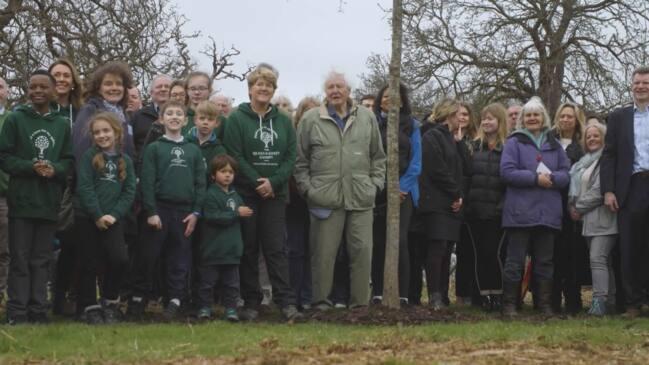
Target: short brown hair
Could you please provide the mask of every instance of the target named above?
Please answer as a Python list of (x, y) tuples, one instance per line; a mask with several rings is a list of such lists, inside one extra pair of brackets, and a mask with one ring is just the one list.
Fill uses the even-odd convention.
[(234, 158), (226, 154), (222, 154), (214, 157), (210, 163), (210, 175), (212, 176), (218, 171), (224, 168), (229, 165), (234, 171), (236, 173), (238, 169), (238, 164)]
[(176, 107), (182, 109), (185, 114), (187, 113), (185, 104), (182, 103), (174, 100), (171, 100), (163, 104), (160, 108), (159, 114), (162, 118), (162, 116), (168, 108), (172, 107)]
[(257, 81), (261, 79), (268, 82), (272, 84), (274, 89), (277, 89), (277, 75), (270, 68), (261, 66), (263, 67), (258, 67), (250, 73), (247, 77), (247, 82), (249, 88), (253, 86)]
[(649, 74), (649, 66), (640, 66), (635, 69), (632, 75), (633, 78), (636, 74)]
[(201, 102), (196, 106), (195, 111), (196, 115), (200, 114), (205, 116), (210, 119), (215, 119), (219, 117), (220, 113), (218, 108), (214, 102), (207, 100)]
[(88, 97), (101, 97), (100, 92), (101, 85), (105, 76), (108, 74), (116, 75), (122, 79), (124, 90), (122, 98), (118, 104), (124, 108), (127, 106), (128, 96), (128, 89), (133, 87), (133, 80), (131, 71), (128, 65), (125, 62), (111, 61), (97, 68), (92, 75), (87, 85), (86, 92), (84, 96), (87, 100)]

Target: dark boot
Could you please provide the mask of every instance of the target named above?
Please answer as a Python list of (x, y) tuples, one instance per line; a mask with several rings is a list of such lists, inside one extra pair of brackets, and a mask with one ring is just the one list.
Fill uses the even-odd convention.
[(517, 305), (519, 300), (520, 290), (520, 282), (512, 282), (504, 281), (503, 284), (502, 309), (502, 312), (505, 317), (516, 317), (518, 314), (517, 309)]
[(538, 308), (540, 312), (544, 315), (550, 316), (553, 315), (552, 302), (552, 294), (553, 282), (547, 280), (545, 281), (539, 281), (538, 284), (539, 300), (539, 304)]

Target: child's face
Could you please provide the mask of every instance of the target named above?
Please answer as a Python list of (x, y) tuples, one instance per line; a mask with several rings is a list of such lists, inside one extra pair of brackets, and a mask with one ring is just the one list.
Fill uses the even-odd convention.
[(164, 126), (166, 131), (172, 132), (176, 132), (181, 130), (183, 126), (187, 123), (184, 110), (181, 108), (173, 107), (166, 108), (162, 117), (161, 121)]
[(119, 76), (114, 74), (108, 73), (103, 78), (100, 87), (99, 93), (103, 99), (111, 103), (116, 104), (120, 102), (124, 97), (125, 89), (122, 78)]
[(100, 149), (105, 150), (109, 150), (114, 148), (115, 144), (115, 132), (111, 126), (108, 121), (99, 119), (95, 121), (92, 126), (92, 134), (94, 142)]
[(218, 117), (211, 118), (206, 115), (198, 113), (196, 117), (195, 122), (198, 131), (201, 136), (206, 136), (210, 135), (215, 128), (219, 126), (220, 122)]
[(54, 86), (51, 80), (48, 76), (44, 75), (33, 75), (30, 79), (28, 91), (28, 95), (32, 103), (37, 106), (47, 105), (52, 99), (54, 90)]
[(234, 178), (234, 171), (230, 165), (226, 165), (226, 166), (216, 171), (213, 177), (215, 182), (219, 185), (223, 187), (228, 187), (232, 182)]
[(209, 88), (210, 80), (209, 80), (202, 76), (195, 76), (188, 81), (186, 91), (189, 96), (189, 100), (191, 104), (195, 106), (202, 101), (207, 100), (210, 92)]

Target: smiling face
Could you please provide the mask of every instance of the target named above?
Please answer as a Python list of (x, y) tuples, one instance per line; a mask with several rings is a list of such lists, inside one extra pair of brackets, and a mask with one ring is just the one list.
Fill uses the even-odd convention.
[(498, 132), (498, 119), (491, 114), (492, 113), (487, 112), (482, 119), (480, 125), (480, 127), (486, 136), (494, 135), (494, 134)]
[(589, 127), (586, 132), (585, 140), (586, 144), (586, 148), (588, 152), (592, 153), (597, 151), (603, 147), (604, 143), (604, 139), (600, 130), (596, 127)]
[(461, 127), (463, 131), (465, 131), (469, 125), (470, 121), (470, 116), (469, 112), (467, 108), (463, 106), (460, 106), (458, 111), (456, 115), (458, 119), (459, 127)]
[(575, 110), (573, 107), (567, 106), (560, 111), (559, 116), (559, 128), (561, 132), (568, 133), (573, 133), (575, 130), (577, 120)]
[(28, 96), (31, 102), (35, 107), (39, 108), (43, 107), (47, 107), (49, 103), (52, 99), (54, 91), (54, 85), (51, 79), (46, 75), (33, 75), (30, 79), (28, 90)]
[(114, 74), (108, 73), (103, 78), (100, 87), (99, 93), (101, 97), (109, 103), (116, 104), (120, 102), (124, 96), (125, 92), (126, 92), (122, 78), (119, 76)]
[(258, 78), (255, 83), (250, 86), (249, 91), (251, 102), (263, 105), (266, 105), (270, 103), (275, 91), (273, 84), (269, 81), (262, 78)]
[(63, 64), (58, 64), (51, 68), (50, 73), (56, 81), (55, 89), (57, 96), (63, 97), (68, 96), (74, 86), (74, 82), (72, 70), (67, 66)]
[(523, 116), (523, 127), (532, 133), (540, 132), (543, 126), (543, 116), (542, 112), (534, 110), (530, 110), (525, 112)]
[(98, 119), (93, 122), (92, 127), (92, 135), (94, 143), (98, 147), (103, 151), (109, 151), (114, 150), (115, 146), (116, 138), (115, 132), (108, 121), (102, 119)]
[(334, 76), (329, 79), (325, 84), (325, 91), (327, 103), (337, 109), (344, 108), (348, 100), (351, 91), (345, 80), (342, 76)]
[(169, 98), (169, 91), (172, 80), (167, 77), (162, 76), (157, 78), (156, 78), (151, 87), (151, 100), (157, 105), (161, 105), (165, 103)]
[(180, 85), (175, 85), (169, 92), (169, 100), (172, 101), (176, 101), (184, 104), (186, 99), (186, 92), (184, 87)]
[(638, 73), (633, 76), (632, 92), (636, 104), (645, 104), (649, 103), (649, 73), (643, 74)]
[(203, 76), (194, 76), (188, 80), (186, 93), (188, 93), (190, 105), (194, 107), (202, 101), (204, 101), (208, 99), (210, 93), (209, 84), (209, 80)]
[(165, 128), (165, 131), (172, 134), (179, 133), (184, 125), (187, 123), (185, 114), (184, 109), (172, 106), (168, 106), (164, 111), (161, 121)]

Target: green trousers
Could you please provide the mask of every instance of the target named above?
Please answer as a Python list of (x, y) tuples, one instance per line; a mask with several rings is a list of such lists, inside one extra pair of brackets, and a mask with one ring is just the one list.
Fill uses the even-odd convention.
[(313, 304), (325, 303), (332, 289), (336, 256), (340, 245), (344, 239), (350, 262), (350, 274), (351, 286), (350, 307), (367, 305), (369, 301), (372, 246), (373, 239), (372, 235), (373, 213), (372, 209), (361, 211), (347, 211), (343, 209), (337, 209), (332, 211), (330, 216), (324, 220), (311, 215), (310, 236), (310, 247), (312, 275)]

